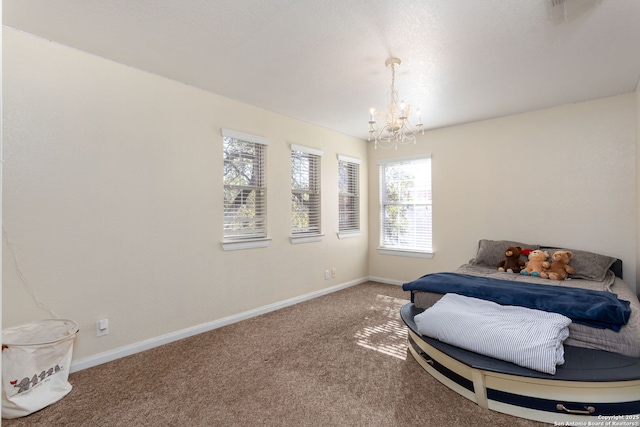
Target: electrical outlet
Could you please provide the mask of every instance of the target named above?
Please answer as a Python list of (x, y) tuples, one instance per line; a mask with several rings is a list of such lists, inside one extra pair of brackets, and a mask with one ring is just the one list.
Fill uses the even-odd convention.
[(331, 274), (332, 278), (336, 278), (336, 268), (333, 268), (331, 272)]
[(109, 334), (109, 328), (108, 319), (101, 319), (97, 321), (96, 322), (96, 337), (99, 337), (104, 336)]
[(330, 270), (325, 270), (325, 280), (329, 280), (330, 278)]

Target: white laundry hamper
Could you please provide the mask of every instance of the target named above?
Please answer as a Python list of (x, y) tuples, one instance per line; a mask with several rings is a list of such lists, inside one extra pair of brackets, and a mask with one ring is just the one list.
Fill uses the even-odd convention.
[(2, 329), (2, 418), (16, 418), (28, 415), (60, 400), (70, 392), (72, 387), (68, 380), (75, 336), (78, 331), (78, 324), (74, 321), (66, 319), (48, 319)]

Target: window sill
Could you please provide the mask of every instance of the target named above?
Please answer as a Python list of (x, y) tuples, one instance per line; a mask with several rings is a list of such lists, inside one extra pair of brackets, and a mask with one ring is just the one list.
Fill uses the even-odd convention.
[(406, 257), (410, 257), (428, 259), (432, 259), (436, 255), (432, 252), (423, 252), (407, 250), (403, 250), (386, 248), (378, 248), (378, 253), (382, 255), (401, 256)]
[(247, 249), (259, 248), (268, 247), (271, 240), (270, 238), (256, 238), (258, 239), (235, 240), (227, 240), (222, 242), (221, 244), (224, 251), (240, 250)]
[(359, 231), (350, 231), (348, 232), (340, 232), (337, 234), (339, 239), (346, 239), (359, 237), (361, 236), (361, 232)]
[(319, 234), (315, 235), (292, 236), (290, 238), (292, 244), (298, 244), (307, 243), (318, 242), (323, 240), (324, 236), (323, 234)]

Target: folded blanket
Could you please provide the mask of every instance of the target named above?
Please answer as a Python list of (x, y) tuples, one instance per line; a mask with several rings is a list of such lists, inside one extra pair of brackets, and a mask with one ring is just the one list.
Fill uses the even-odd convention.
[(405, 283), (402, 288), (407, 291), (420, 290), (444, 294), (454, 292), (458, 294), (490, 301), (505, 305), (514, 305), (561, 314), (570, 318), (573, 322), (597, 328), (607, 328), (618, 332), (622, 326), (628, 323), (631, 312), (629, 301), (619, 300), (614, 293), (559, 286), (520, 282), (452, 273), (432, 273), (424, 276), (412, 282)]
[(418, 332), (455, 346), (531, 369), (555, 375), (556, 365), (564, 364), (564, 351), (563, 342), (569, 335), (568, 326), (572, 320), (560, 314), (513, 306), (504, 306), (488, 301), (450, 293), (443, 296), (436, 304), (414, 317)]

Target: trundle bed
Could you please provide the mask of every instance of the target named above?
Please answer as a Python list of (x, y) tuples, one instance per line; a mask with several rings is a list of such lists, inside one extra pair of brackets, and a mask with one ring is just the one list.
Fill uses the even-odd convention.
[(453, 272), (428, 274), (402, 286), (411, 293), (411, 302), (401, 308), (401, 316), (408, 328), (409, 352), (425, 370), (448, 387), (482, 407), (520, 417), (558, 425), (640, 426), (640, 303), (634, 292), (622, 279), (622, 264), (620, 260), (584, 251), (570, 249), (574, 255), (570, 263), (575, 270), (568, 280), (558, 281), (498, 271), (497, 267), (508, 246), (545, 250), (549, 254), (556, 249), (509, 241), (480, 240), (476, 257)]

